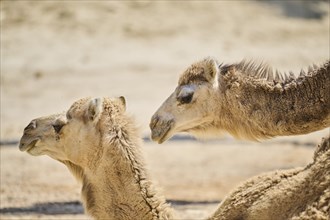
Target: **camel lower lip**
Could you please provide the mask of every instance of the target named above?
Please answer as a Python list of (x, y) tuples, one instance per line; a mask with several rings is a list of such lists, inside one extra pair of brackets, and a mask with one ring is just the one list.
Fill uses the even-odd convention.
[[(167, 140), (169, 136), (170, 135), (168, 135), (171, 130), (172, 126), (170, 125), (166, 126), (168, 127), (162, 128), (160, 132), (156, 132), (155, 128), (152, 133), (152, 139), (153, 141), (157, 141), (158, 144), (160, 144)], [(157, 137), (155, 134), (157, 134), (158, 133)]]
[(150, 125), (152, 133), (151, 136), (152, 140), (159, 143), (160, 144), (167, 140), (171, 135), (170, 134), (173, 129), (174, 129), (175, 125), (175, 123), (173, 119), (167, 120), (160, 120), (158, 119), (156, 123), (151, 126)]
[(20, 151), (21, 151), (25, 152), (24, 151), (28, 152), (34, 147), (35, 147), (36, 142), (37, 144), (38, 139), (32, 141), (28, 144), (23, 144), (21, 143), (19, 147)]
[(169, 128), (163, 135), (163, 137), (162, 135), (158, 141), (158, 144), (161, 144), (168, 139), (168, 134), (170, 130)]

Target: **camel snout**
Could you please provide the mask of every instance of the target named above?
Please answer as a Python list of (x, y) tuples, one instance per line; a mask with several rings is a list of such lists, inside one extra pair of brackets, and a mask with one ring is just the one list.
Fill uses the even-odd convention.
[(23, 152), (26, 151), (28, 151), (34, 147), (39, 140), (39, 138), (32, 138), (24, 136), (23, 136), (20, 141), (19, 146), (19, 150)]
[(159, 143), (160, 144), (162, 143), (169, 138), (169, 133), (170, 131), (173, 127), (174, 123), (174, 119), (171, 117), (161, 117), (158, 115), (154, 115), (151, 120), (150, 124), (149, 124), (151, 131), (151, 139), (154, 141)]
[(33, 147), (34, 147), (37, 142), (40, 138), (35, 136), (34, 134), (37, 127), (37, 122), (36, 120), (32, 120), (24, 129), (24, 131), (23, 135), (20, 140), (19, 145), (19, 150), (22, 151), (27, 151)]

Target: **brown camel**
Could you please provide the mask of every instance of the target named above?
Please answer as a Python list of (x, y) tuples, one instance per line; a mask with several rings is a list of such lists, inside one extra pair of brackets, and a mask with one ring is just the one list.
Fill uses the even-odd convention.
[(306, 74), (303, 70), (299, 77), (295, 78), (293, 74), (288, 75), (275, 72), (265, 65), (257, 65), (252, 62), (243, 61), (239, 63), (230, 65), (220, 65), (214, 58), (207, 58), (191, 65), (181, 76), (176, 89), (161, 106), (153, 116), (150, 123), (150, 127), (152, 131), (152, 139), (160, 144), (178, 132), (187, 132), (199, 137), (217, 136), (224, 132), (228, 132), (235, 137), (253, 140), (258, 140), (277, 136), (307, 134), (330, 126), (330, 60), (326, 61), (323, 65), (310, 67)]

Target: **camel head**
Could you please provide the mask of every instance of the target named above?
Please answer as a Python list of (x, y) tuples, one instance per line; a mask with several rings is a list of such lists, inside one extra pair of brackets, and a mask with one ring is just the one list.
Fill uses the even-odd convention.
[(87, 98), (77, 101), (70, 107), (68, 111), (61, 113), (38, 118), (31, 121), (29, 125), (24, 129), (24, 133), (20, 140), (19, 149), (35, 156), (42, 155), (47, 155), (61, 162), (68, 162), (82, 167), (86, 167), (89, 161), (96, 161), (101, 158), (95, 158), (96, 156), (101, 157), (104, 149), (102, 149), (102, 139), (106, 132), (111, 132), (103, 129), (108, 125), (120, 119), (125, 111), (125, 99), (121, 97), (119, 98), (97, 98), (95, 99)]
[(178, 85), (175, 90), (160, 107), (152, 117), (150, 124), (150, 128), (152, 132), (151, 137), (155, 142), (162, 143), (178, 132), (188, 132), (198, 136), (199, 132), (200, 131), (205, 129), (204, 125), (212, 123), (212, 116), (214, 113), (214, 107), (212, 99), (216, 99), (218, 95), (217, 89), (218, 87), (218, 74), (220, 70), (218, 62), (214, 59), (210, 58), (205, 58), (204, 60), (194, 63), (187, 69), (184, 72), (179, 79)]

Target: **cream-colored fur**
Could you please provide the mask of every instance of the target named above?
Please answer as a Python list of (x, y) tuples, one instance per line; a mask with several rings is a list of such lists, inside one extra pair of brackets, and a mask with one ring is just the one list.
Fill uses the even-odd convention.
[(287, 75), (274, 72), (266, 65), (257, 65), (252, 62), (243, 61), (237, 64), (227, 65), (220, 65), (214, 58), (207, 58), (191, 65), (181, 76), (176, 89), (161, 106), (152, 117), (150, 124), (153, 140), (162, 143), (178, 132), (187, 132), (199, 137), (210, 136), (218, 136), (226, 131), (237, 138), (256, 140), (279, 136), (304, 134), (322, 129), (330, 126), (330, 61), (326, 61), (325, 65), (310, 67), (307, 74), (302, 71), (299, 77), (295, 78), (293, 74)]
[(123, 97), (112, 99), (107, 98), (101, 99), (82, 99), (74, 103), (67, 112), (34, 119), (25, 129), (20, 142), (20, 150), (25, 151), (32, 155), (47, 155), (65, 164), (77, 179), (82, 182), (82, 197), (86, 212), (96, 219), (118, 220), (133, 219), (145, 220), (152, 219), (173, 219), (172, 210), (151, 182), (141, 154), (139, 134), (132, 119), (125, 112), (125, 101)]

